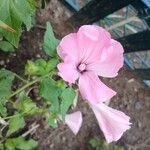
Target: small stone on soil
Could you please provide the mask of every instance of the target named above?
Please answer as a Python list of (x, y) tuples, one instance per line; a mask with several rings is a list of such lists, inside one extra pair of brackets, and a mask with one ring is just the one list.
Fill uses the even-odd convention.
[(4, 60), (1, 60), (0, 62), (0, 66), (1, 64), (2, 66), (5, 64)]
[(135, 109), (140, 110), (143, 108), (142, 104), (140, 102), (136, 102), (135, 105)]

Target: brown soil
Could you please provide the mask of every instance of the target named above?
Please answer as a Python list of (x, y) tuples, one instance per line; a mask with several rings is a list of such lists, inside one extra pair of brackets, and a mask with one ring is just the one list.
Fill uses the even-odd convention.
[[(112, 107), (123, 111), (131, 117), (132, 127), (129, 131), (128, 130), (117, 144), (125, 146), (129, 150), (150, 150), (150, 90), (142, 83), (141, 79), (134, 74), (125, 66), (124, 66), (117, 77), (113, 79), (105, 79), (104, 82), (118, 92), (117, 96), (114, 97), (111, 101), (111, 105)], [(14, 71), (20, 74), (22, 74), (24, 67), (24, 65), (28, 59), (35, 59), (41, 57), (46, 58), (42, 50), (42, 46), (43, 36), (45, 30), (44, 28), (46, 21), (51, 21), (52, 25), (57, 36), (60, 38), (69, 32), (71, 29), (65, 27), (64, 24), (65, 20), (72, 15), (58, 0), (51, 0), (49, 4), (45, 10), (39, 10), (37, 13), (37, 21), (35, 27), (34, 26), (30, 32), (24, 32), (21, 38), (20, 44), (18, 49), (13, 53), (5, 54), (7, 53), (0, 52), (0, 63), (1, 67), (4, 67)], [(92, 149), (88, 143), (89, 140), (94, 137), (97, 137), (101, 139), (104, 139), (102, 134), (99, 128), (96, 120), (91, 110), (83, 100), (79, 99), (77, 109), (82, 111), (84, 116), (82, 128), (77, 136), (74, 136), (72, 132), (64, 125), (60, 125), (60, 127), (56, 129), (48, 128), (39, 127), (33, 135), (34, 138), (39, 140), (39, 145), (37, 150), (90, 150)]]

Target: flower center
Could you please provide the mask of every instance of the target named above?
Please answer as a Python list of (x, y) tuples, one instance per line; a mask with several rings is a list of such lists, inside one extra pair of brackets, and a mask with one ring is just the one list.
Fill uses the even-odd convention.
[(86, 68), (86, 64), (82, 63), (80, 64), (79, 64), (78, 68), (80, 72), (83, 72)]

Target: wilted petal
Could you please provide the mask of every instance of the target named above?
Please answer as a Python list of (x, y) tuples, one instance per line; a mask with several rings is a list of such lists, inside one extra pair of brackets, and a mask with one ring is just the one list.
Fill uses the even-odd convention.
[(130, 127), (131, 123), (129, 122), (130, 118), (122, 112), (111, 108), (106, 105), (102, 103), (98, 103), (100, 104), (92, 105), (91, 106), (91, 107), (93, 110), (98, 121), (100, 127), (103, 132), (106, 139), (108, 143), (119, 140), (123, 134), (126, 130), (130, 129)]
[(65, 122), (73, 132), (75, 135), (77, 134), (81, 126), (82, 122), (82, 115), (80, 111), (76, 111), (78, 112), (75, 112), (71, 114), (67, 114), (65, 118)]
[(86, 72), (82, 74), (79, 79), (79, 89), (81, 94), (83, 98), (91, 102), (92, 103), (97, 103), (106, 101), (112, 98), (116, 93), (116, 92), (111, 89), (105, 85), (105, 84), (100, 81), (97, 75), (96, 75), (92, 72)]
[(68, 63), (70, 62), (66, 63), (61, 63), (57, 65), (57, 67), (59, 71), (58, 75), (62, 77), (64, 80), (70, 83), (75, 83), (75, 80), (78, 78), (79, 74), (77, 70), (76, 71), (76, 66), (72, 63)]
[(123, 65), (124, 60), (123, 55), (123, 50), (124, 52), (123, 48), (120, 43), (114, 40), (111, 40), (111, 42), (109, 46), (107, 46), (104, 48), (103, 49), (100, 60), (96, 61), (95, 62), (88, 65), (87, 68), (89, 70), (94, 71), (99, 75), (105, 77), (115, 77), (118, 73), (119, 70)]
[(95, 25), (82, 25), (84, 26), (80, 27), (78, 32), (77, 33), (78, 44), (80, 49), (80, 58), (82, 61), (83, 62), (90, 63), (96, 60), (100, 59), (102, 48), (110, 42), (110, 35), (107, 31), (100, 27)]

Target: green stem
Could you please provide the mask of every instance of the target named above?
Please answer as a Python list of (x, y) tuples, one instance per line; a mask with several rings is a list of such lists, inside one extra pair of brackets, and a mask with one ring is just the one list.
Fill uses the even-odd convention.
[(9, 99), (16, 95), (27, 88), (36, 83), (40, 81), (44, 78), (50, 75), (51, 74), (48, 74), (44, 76), (38, 78), (33, 81), (29, 82), (22, 87), (20, 88), (10, 95), (7, 99)]
[(29, 111), (25, 111), (25, 112), (17, 114), (11, 115), (13, 116), (8, 116), (2, 119), (7, 120), (5, 119), (10, 119), (17, 116), (22, 116), (28, 112)]
[(18, 116), (23, 114), (14, 114), (16, 115), (8, 116), (3, 118), (4, 120), (9, 119), (10, 119), (17, 116)]
[[(12, 115), (13, 116), (8, 116), (3, 118), (4, 120), (13, 118), (14, 117), (19, 116), (23, 115), (22, 116), (31, 111), (33, 109), (26, 111), (21, 113)], [(42, 110), (44, 111), (40, 113), (44, 113), (48, 111), (48, 109), (44, 109), (46, 110)]]
[(28, 81), (27, 81), (20, 76), (18, 74), (14, 73), (15, 76), (23, 82), (26, 83), (28, 83)]
[(32, 85), (41, 80), (41, 78), (39, 78), (35, 79), (35, 80), (30, 82), (26, 84), (22, 87), (17, 90), (8, 97), (8, 99), (9, 99), (14, 96), (16, 95), (27, 88), (28, 87)]

